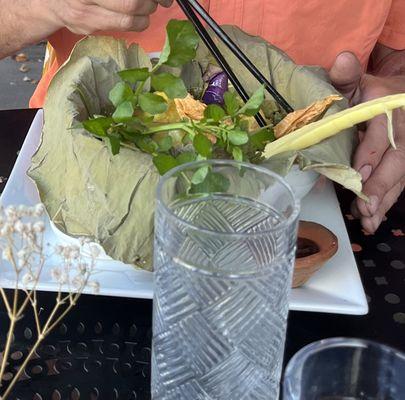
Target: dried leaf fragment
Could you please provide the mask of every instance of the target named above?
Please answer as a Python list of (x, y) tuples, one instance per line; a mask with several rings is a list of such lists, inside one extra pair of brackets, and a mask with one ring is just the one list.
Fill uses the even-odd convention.
[(204, 112), (206, 105), (200, 101), (196, 100), (189, 94), (183, 99), (177, 98), (173, 100), (168, 99), (164, 93), (160, 92), (155, 93), (163, 97), (164, 97), (168, 104), (168, 108), (166, 112), (155, 116), (154, 121), (160, 123), (169, 123), (178, 122), (184, 119), (201, 120), (204, 116)]
[(27, 61), (28, 61), (28, 56), (24, 53), (20, 53), (18, 54), (13, 57), (16, 62), (23, 63)]
[(338, 95), (331, 95), (323, 99), (315, 102), (310, 105), (304, 109), (298, 110), (288, 114), (285, 118), (276, 125), (274, 129), (275, 137), (279, 138), (304, 126), (308, 124), (316, 121), (322, 117), (332, 104), (342, 99), (342, 97)]
[(199, 101), (194, 99), (189, 93), (185, 98), (182, 99), (178, 98), (173, 100), (176, 106), (177, 111), (181, 119), (186, 118), (193, 120), (199, 120), (203, 119), (206, 106), (205, 104)]
[(25, 73), (29, 71), (31, 69), (27, 66), (28, 65), (24, 63), (24, 64), (21, 65), (19, 69), (19, 71)]

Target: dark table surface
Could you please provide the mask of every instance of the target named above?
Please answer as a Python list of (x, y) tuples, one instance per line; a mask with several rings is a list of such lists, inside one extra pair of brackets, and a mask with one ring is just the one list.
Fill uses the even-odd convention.
[[(78, 306), (68, 316), (55, 332), (48, 337), (27, 369), (25, 378), (17, 385), (11, 399), (104, 399), (149, 399), (149, 376), (152, 301), (145, 300), (83, 295)], [(351, 316), (303, 312), (291, 312), (289, 316), (285, 361), (306, 344), (323, 338), (343, 336), (371, 339), (384, 343), (405, 351), (405, 237), (405, 198), (404, 193), (387, 216), (387, 220), (375, 235), (365, 235), (362, 231), (359, 222), (352, 219), (348, 211), (353, 195), (346, 191), (338, 190), (338, 195), (368, 300), (370, 311), (366, 316)], [(0, 111), (0, 182), (9, 176), (20, 148), (36, 111), (32, 110)], [(32, 318), (27, 314), (19, 324), (15, 340), (15, 356), (9, 368), (11, 372), (34, 339)], [(3, 309), (0, 313), (0, 340), (3, 346), (8, 319)], [(40, 299), (42, 306), (47, 308), (54, 300), (54, 294), (42, 293)], [(0, 186), (0, 192), (4, 186), (4, 181)]]

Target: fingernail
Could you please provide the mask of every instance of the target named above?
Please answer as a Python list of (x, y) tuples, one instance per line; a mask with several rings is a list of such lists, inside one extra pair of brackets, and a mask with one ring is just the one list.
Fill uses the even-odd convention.
[(370, 177), (372, 170), (372, 166), (367, 164), (361, 167), (358, 172), (359, 172), (362, 178), (363, 183), (364, 182)]
[(372, 216), (373, 215), (376, 213), (379, 205), (379, 200), (377, 196), (373, 195), (372, 195), (370, 196), (369, 197), (369, 202), (367, 203), (367, 207)]

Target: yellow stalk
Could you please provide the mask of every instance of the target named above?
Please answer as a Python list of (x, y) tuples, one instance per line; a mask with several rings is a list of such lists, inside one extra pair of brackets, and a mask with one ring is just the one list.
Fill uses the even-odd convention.
[(398, 94), (380, 98), (360, 104), (356, 106), (328, 116), (318, 121), (307, 125), (268, 144), (264, 149), (263, 156), (267, 159), (277, 154), (288, 151), (300, 150), (316, 144), (346, 129), (373, 118), (381, 114), (387, 114), (389, 139), (395, 149), (395, 144), (393, 140), (392, 123), (391, 112), (395, 109), (402, 107), (405, 109), (405, 94)]

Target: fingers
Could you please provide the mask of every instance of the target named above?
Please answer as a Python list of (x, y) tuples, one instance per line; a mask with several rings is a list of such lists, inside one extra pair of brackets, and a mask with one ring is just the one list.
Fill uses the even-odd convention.
[[(381, 115), (374, 118), (368, 123), (366, 132), (362, 136), (353, 158), (353, 167), (361, 173), (364, 181), (366, 181), (370, 175), (372, 170), (374, 170), (380, 162), (385, 152), (389, 146), (389, 142), (387, 132), (387, 120), (385, 115)], [(368, 172), (368, 176), (363, 176), (362, 170), (365, 166)]]
[(156, 11), (158, 4), (168, 8), (174, 0), (65, 0), (63, 9), (55, 10), (58, 15), (65, 26), (74, 33), (87, 35), (97, 31), (105, 30), (126, 31), (144, 31), (149, 25), (149, 16)]
[(128, 31), (144, 31), (149, 25), (149, 16), (136, 16), (115, 12), (98, 6), (92, 5), (91, 6), (87, 6), (85, 10), (71, 10), (68, 14), (64, 16), (65, 20), (64, 23), (66, 27), (74, 33), (87, 35), (96, 31), (105, 30)]
[(156, 9), (158, 5), (158, 2), (153, 0), (96, 0), (95, 4), (104, 9), (118, 13), (130, 16), (147, 16), (153, 13)]
[(336, 59), (334, 64), (329, 72), (330, 79), (335, 88), (354, 104), (357, 104), (359, 100), (359, 85), (362, 75), (362, 70), (361, 65), (357, 57), (353, 53), (345, 51), (339, 54)]
[(173, 0), (157, 0), (158, 3), (162, 6), (167, 8), (171, 6), (173, 4)]
[[(401, 180), (401, 182), (397, 183), (384, 197), (381, 202), (375, 214), (369, 217), (361, 217), (361, 223), (365, 231), (369, 233), (373, 233), (377, 230), (384, 218), (386, 214), (389, 210), (395, 203), (402, 192), (404, 186), (405, 180)], [(354, 213), (353, 216), (357, 216)]]
[(405, 175), (405, 113), (398, 111), (394, 113), (394, 122), (397, 150), (390, 147), (387, 135), (386, 120), (386, 116), (380, 116), (372, 120), (369, 124), (368, 128), (355, 153), (353, 163), (353, 167), (359, 171), (362, 176), (364, 184), (363, 189), (364, 193), (369, 196), (371, 202), (367, 203), (360, 199), (357, 202), (357, 206), (360, 213), (365, 217), (370, 217), (374, 215), (379, 207), (384, 197), (395, 185), (402, 180)]
[(392, 149), (388, 149), (377, 168), (373, 171), (369, 179), (365, 183), (363, 189), (364, 193), (368, 196), (371, 202), (367, 203), (359, 198), (357, 202), (358, 208), (362, 216), (371, 216), (375, 214), (381, 205), (381, 203), (387, 193), (403, 179), (405, 175), (405, 148), (398, 146), (397, 150)]

